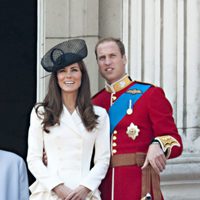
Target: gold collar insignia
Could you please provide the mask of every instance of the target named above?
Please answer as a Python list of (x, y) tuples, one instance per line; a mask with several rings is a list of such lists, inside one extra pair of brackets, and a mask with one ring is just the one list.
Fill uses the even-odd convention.
[(110, 85), (106, 82), (105, 87), (106, 91), (110, 92), (111, 93), (115, 93), (123, 89), (132, 83), (132, 81), (130, 80), (128, 75), (126, 74), (123, 78), (117, 81)]

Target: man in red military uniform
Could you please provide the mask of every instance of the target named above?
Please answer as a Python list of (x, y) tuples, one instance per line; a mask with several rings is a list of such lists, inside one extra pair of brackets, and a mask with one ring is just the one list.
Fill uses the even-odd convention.
[(93, 97), (93, 103), (105, 108), (108, 112), (110, 116), (111, 130), (111, 144), (112, 154), (110, 167), (106, 176), (101, 185), (102, 200), (139, 200), (143, 199), (162, 200), (163, 198), (160, 189), (160, 179), (159, 175), (165, 168), (167, 159), (179, 156), (182, 152), (182, 142), (177, 130), (172, 114), (172, 108), (162, 89), (153, 85), (140, 82), (132, 81), (129, 76), (125, 73), (126, 57), (123, 43), (119, 40), (114, 38), (106, 38), (99, 41), (96, 46), (95, 51), (100, 73), (106, 81), (105, 88)]

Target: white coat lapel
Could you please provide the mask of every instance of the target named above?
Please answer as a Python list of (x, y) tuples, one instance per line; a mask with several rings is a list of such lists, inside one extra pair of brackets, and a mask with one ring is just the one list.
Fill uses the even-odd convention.
[[(81, 121), (81, 120), (79, 116), (77, 116), (75, 115), (79, 115), (77, 113), (77, 111), (74, 111), (71, 115), (70, 112), (65, 108), (67, 107), (63, 106), (63, 112), (61, 116), (61, 120), (59, 120), (69, 128), (71, 129), (78, 134), (81, 135), (81, 131), (80, 131), (78, 126), (76, 125), (82, 122)], [(76, 117), (74, 119), (74, 114)]]
[(73, 120), (76, 127), (83, 136), (84, 131), (86, 130), (83, 124), (79, 114), (78, 115), (78, 111), (75, 111), (72, 115)]

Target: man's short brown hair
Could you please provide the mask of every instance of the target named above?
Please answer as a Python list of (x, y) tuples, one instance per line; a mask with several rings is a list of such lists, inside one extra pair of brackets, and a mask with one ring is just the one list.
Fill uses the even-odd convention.
[(123, 42), (118, 38), (110, 37), (106, 37), (108, 38), (103, 38), (98, 41), (95, 47), (95, 52), (96, 58), (97, 60), (97, 49), (99, 45), (105, 42), (115, 42), (119, 48), (121, 55), (124, 56), (125, 54), (125, 48)]

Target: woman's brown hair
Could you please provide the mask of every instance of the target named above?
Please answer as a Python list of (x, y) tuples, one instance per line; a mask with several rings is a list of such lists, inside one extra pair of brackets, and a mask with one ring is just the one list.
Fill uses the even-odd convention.
[[(63, 110), (63, 104), (61, 94), (61, 90), (58, 84), (57, 76), (57, 72), (53, 72), (51, 75), (49, 82), (47, 95), (46, 96), (43, 102), (37, 104), (36, 107), (36, 112), (39, 118), (42, 119), (43, 130), (48, 133), (50, 132), (49, 127), (53, 126), (56, 124), (60, 124), (60, 117)], [(91, 102), (91, 98), (90, 85), (89, 77), (87, 72), (86, 67), (83, 61), (82, 61), (78, 63), (81, 71), (82, 72), (82, 76), (81, 85), (79, 89), (76, 101), (76, 107), (78, 107), (78, 111), (83, 123), (85, 127), (88, 131), (92, 131), (97, 126), (98, 122), (97, 121), (98, 117), (99, 116), (94, 113), (93, 106)], [(44, 112), (40, 113), (42, 112), (38, 108), (42, 106), (44, 108)], [(43, 117), (40, 116), (42, 115)]]

